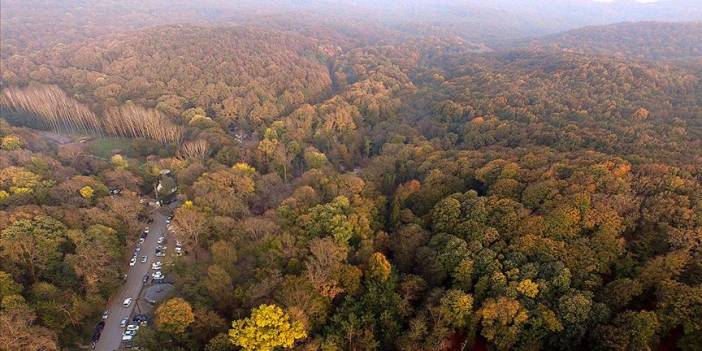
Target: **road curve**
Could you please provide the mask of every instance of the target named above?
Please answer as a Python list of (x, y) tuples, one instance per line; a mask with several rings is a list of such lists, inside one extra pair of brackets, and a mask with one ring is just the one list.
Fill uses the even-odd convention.
[[(120, 321), (124, 318), (130, 318), (130, 321), (137, 303), (146, 303), (137, 300), (144, 284), (142, 280), (144, 275), (152, 273), (151, 269), (151, 264), (156, 261), (155, 251), (158, 237), (167, 231), (166, 219), (168, 218), (157, 209), (152, 209), (150, 215), (153, 220), (149, 226), (149, 233), (141, 246), (142, 248), (135, 265), (129, 268), (127, 275), (127, 280), (120, 290), (112, 297), (109, 303), (109, 308), (110, 312), (100, 338), (95, 346), (95, 350), (100, 351), (112, 351), (120, 349), (123, 329), (120, 325)], [(129, 297), (135, 299), (130, 306), (126, 308), (122, 306), (122, 302)], [(141, 263), (141, 256), (147, 255), (149, 260), (145, 263)], [(131, 243), (130, 248), (132, 253), (136, 243)], [(158, 257), (162, 261), (163, 257)]]

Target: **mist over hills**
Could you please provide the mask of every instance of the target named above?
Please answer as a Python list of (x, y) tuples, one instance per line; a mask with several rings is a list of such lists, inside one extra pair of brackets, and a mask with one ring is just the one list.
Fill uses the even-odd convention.
[(633, 59), (662, 60), (660, 59), (675, 60), (693, 59), (702, 57), (702, 22), (686, 22), (682, 23), (660, 22), (630, 22), (599, 26), (590, 26), (526, 41), (524, 45), (534, 48), (567, 50), (572, 52), (618, 56)]
[[(104, 351), (135, 345), (144, 351), (218, 351), (290, 349), (303, 351), (612, 350), (702, 350), (702, 37), (699, 1), (479, 0), (448, 1), (216, 0), (1, 0), (0, 9), (0, 349), (42, 351), (94, 349)], [(134, 293), (165, 288), (171, 293), (145, 302)]]

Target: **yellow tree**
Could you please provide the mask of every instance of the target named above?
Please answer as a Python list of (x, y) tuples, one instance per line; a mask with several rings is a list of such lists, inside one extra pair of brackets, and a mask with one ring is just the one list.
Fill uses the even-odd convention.
[(386, 281), (389, 277), (391, 273), (391, 266), (386, 257), (380, 252), (375, 252), (370, 258), (368, 264), (368, 269), (367, 273), (369, 278), (378, 281), (382, 282)]
[(194, 322), (194, 314), (190, 305), (188, 302), (181, 298), (171, 298), (158, 307), (155, 312), (155, 321), (157, 330), (172, 334), (182, 334), (188, 326)]
[(120, 154), (116, 154), (111, 157), (111, 162), (116, 169), (125, 169), (128, 167), (128, 163), (126, 159), (122, 156)]
[(24, 142), (19, 136), (13, 135), (9, 135), (2, 138), (1, 137), (0, 145), (0, 149), (9, 151), (16, 150), (23, 148), (25, 143)]
[(264, 304), (252, 310), (251, 317), (232, 322), (232, 327), (229, 331), (229, 336), (232, 343), (247, 351), (271, 351), (278, 347), (291, 348), (297, 340), (305, 338), (307, 334), (301, 322), (297, 321), (290, 321), (290, 316), (277, 306)]
[(91, 200), (93, 198), (94, 194), (94, 189), (91, 187), (86, 185), (79, 190), (80, 195), (85, 199), (87, 200)]

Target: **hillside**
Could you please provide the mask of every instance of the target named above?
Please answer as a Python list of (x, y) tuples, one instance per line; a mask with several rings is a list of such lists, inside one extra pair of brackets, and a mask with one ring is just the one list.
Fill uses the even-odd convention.
[(549, 36), (528, 42), (527, 46), (534, 48), (548, 48), (580, 53), (616, 56), (622, 58), (654, 60), (676, 60), (696, 58), (702, 57), (702, 22), (674, 23), (650, 22), (631, 22), (602, 26), (591, 26)]
[[(623, 17), (628, 7), (636, 18), (662, 7), (670, 9), (659, 16), (676, 16), (690, 0), (644, 4), (631, 0), (603, 3), (586, 0), (506, 0), (489, 7), (486, 1), (276, 1), (279, 7), (248, 0), (173, 1), (172, 11), (158, 12), (166, 0), (125, 1), (105, 1), (103, 9), (87, 0), (69, 0), (60, 6), (41, 0), (38, 7), (2, 24), (12, 28), (0, 68), (0, 349), (39, 351), (93, 349), (107, 351), (130, 345), (145, 351), (323, 350), (327, 351), (576, 350), (702, 350), (702, 66), (698, 24), (639, 22), (584, 28), (495, 50), (482, 44), (501, 37), (527, 36), (587, 22)], [(46, 17), (59, 21), (53, 34)], [(112, 13), (116, 22), (100, 26)]]
[(16, 55), (2, 62), (3, 84), (24, 86), (31, 83), (57, 84), (98, 112), (131, 101), (147, 107), (155, 107), (171, 117), (179, 117), (188, 108), (197, 106), (224, 124), (237, 119), (244, 119), (256, 124), (273, 118), (297, 105), (318, 98), (330, 89), (331, 82), (325, 61), (329, 53), (315, 41), (297, 35), (251, 28), (237, 27), (212, 28), (189, 26), (164, 26), (141, 31), (116, 34), (85, 42), (56, 46), (29, 56)]

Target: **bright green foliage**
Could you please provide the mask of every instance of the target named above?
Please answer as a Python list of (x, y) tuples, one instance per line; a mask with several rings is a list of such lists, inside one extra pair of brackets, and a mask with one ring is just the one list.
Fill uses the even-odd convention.
[(334, 240), (341, 244), (347, 244), (353, 235), (353, 230), (347, 216), (350, 210), (350, 204), (348, 198), (343, 196), (339, 196), (329, 203), (313, 207), (309, 211), (298, 218), (298, 222), (307, 236), (311, 238), (323, 237), (328, 235), (334, 238)]
[(279, 307), (274, 305), (260, 305), (259, 307), (252, 310), (250, 317), (241, 320), (233, 321), (232, 327), (229, 331), (229, 337), (232, 343), (247, 351), (271, 351), (278, 347), (291, 348), (297, 340), (303, 339), (308, 335), (300, 321), (291, 321), (290, 316)]

